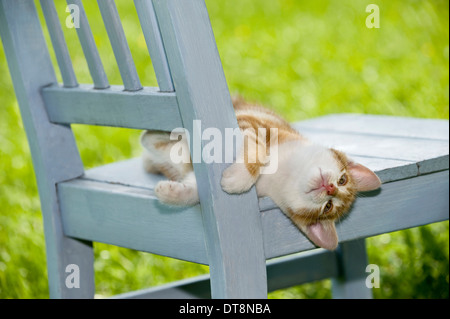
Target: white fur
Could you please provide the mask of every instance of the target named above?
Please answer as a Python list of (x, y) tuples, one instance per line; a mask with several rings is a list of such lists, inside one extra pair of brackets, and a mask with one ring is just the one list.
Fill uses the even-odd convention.
[(258, 177), (253, 177), (248, 171), (244, 163), (234, 163), (224, 170), (222, 177), (221, 182), (222, 189), (228, 193), (232, 194), (241, 193), (248, 191), (255, 183)]
[(184, 179), (180, 182), (176, 181), (161, 181), (156, 185), (155, 189), (155, 193), (158, 198), (163, 202), (169, 205), (174, 205), (189, 206), (197, 204), (199, 201), (197, 185), (194, 173), (193, 171), (188, 173)]
[(321, 173), (331, 183), (335, 185), (342, 174), (337, 162), (330, 150), (321, 146), (310, 144), (306, 144), (300, 141), (296, 141), (283, 144), (279, 146), (278, 171), (274, 174), (262, 174), (256, 184), (258, 195), (271, 197), (282, 209), (289, 207), (293, 210), (303, 208), (307, 208), (316, 209), (323, 206), (332, 197), (323, 192), (311, 192), (321, 180)]
[[(195, 175), (192, 170), (186, 172), (188, 164), (183, 163), (175, 164), (171, 162), (170, 152), (173, 146), (180, 142), (170, 140), (170, 135), (165, 132), (153, 132), (145, 131), (141, 136), (141, 143), (144, 148), (143, 157), (144, 168), (150, 173), (157, 173), (164, 172), (171, 175), (177, 180), (160, 181), (156, 186), (154, 191), (160, 201), (169, 205), (186, 206), (194, 205), (199, 202), (197, 186)], [(156, 143), (167, 143), (166, 147), (155, 147)]]

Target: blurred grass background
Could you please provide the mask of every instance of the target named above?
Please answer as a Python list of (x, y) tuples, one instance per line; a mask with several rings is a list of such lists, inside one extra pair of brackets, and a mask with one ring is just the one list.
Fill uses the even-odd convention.
[[(331, 113), (350, 112), (449, 119), (449, 2), (445, 0), (424, 1), (418, 0), (376, 0), (379, 7), (381, 27), (377, 29), (366, 29), (366, 6), (374, 1), (348, 0), (242, 0), (236, 1), (206, 0), (230, 91), (271, 107), (293, 121)], [(0, 46), (0, 298), (48, 298), (43, 229), (39, 200), (28, 147), (3, 50)], [(449, 294), (449, 221), (367, 239), (369, 262), (380, 266), (380, 289), (374, 289), (375, 298), (448, 298)], [(97, 297), (106, 297), (114, 294), (147, 287), (208, 272), (207, 267), (103, 244), (95, 244), (95, 261)], [(132, 130), (73, 125), (82, 158), (86, 168), (141, 155), (137, 140), (140, 132)], [(142, 84), (149, 86), (157, 85), (132, 1), (116, 0)], [(120, 75), (95, 1), (85, 1), (88, 16), (110, 83), (121, 84)], [(330, 279), (270, 293), (271, 298), (330, 298)], [(63, 28), (79, 83), (92, 83), (74, 29)], [(66, 20), (65, 1), (57, 0), (56, 4), (63, 27)], [(44, 36), (49, 39), (44, 23)], [(41, 17), (40, 5), (35, 1)], [(54, 54), (49, 51), (56, 66)]]

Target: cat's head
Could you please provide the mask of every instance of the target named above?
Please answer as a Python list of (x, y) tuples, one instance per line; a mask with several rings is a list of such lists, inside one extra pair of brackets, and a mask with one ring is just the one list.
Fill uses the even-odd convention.
[(286, 162), (279, 165), (280, 173), (284, 180), (278, 189), (270, 195), (285, 213), (289, 215), (295, 223), (310, 240), (319, 246), (331, 250), (337, 248), (338, 238), (334, 223), (347, 213), (355, 199), (357, 192), (374, 190), (379, 188), (381, 183), (376, 174), (366, 167), (351, 160), (343, 153), (336, 150), (315, 145), (309, 145), (300, 147), (291, 147), (288, 155), (282, 160)]

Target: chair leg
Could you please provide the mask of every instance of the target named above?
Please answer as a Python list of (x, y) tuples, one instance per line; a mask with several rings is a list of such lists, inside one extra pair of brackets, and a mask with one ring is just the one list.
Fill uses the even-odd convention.
[[(214, 299), (267, 299), (267, 279), (265, 271), (251, 271), (252, 267), (243, 263), (241, 263), (235, 259), (234, 263), (230, 263), (227, 265), (217, 265), (217, 263), (213, 263), (210, 267), (211, 293), (211, 297)], [(259, 265), (257, 268), (262, 269)], [(232, 272), (232, 276), (228, 275)]]
[[(57, 299), (93, 299), (95, 292), (93, 261), (93, 251), (91, 242), (85, 242), (67, 237), (61, 235), (58, 247), (53, 246), (54, 239), (46, 239), (47, 243), (47, 263), (50, 298)], [(55, 237), (54, 233), (53, 235), (48, 237)]]
[(366, 273), (366, 269), (368, 262), (366, 250), (365, 239), (359, 239), (340, 244), (337, 251), (338, 262), (340, 269), (340, 276), (332, 279), (332, 290), (333, 298), (340, 299), (370, 299), (373, 297), (371, 288), (366, 286), (366, 279), (369, 273)]
[[(255, 299), (262, 299), (267, 298), (267, 285), (266, 262), (263, 248), (262, 237), (262, 229), (257, 225), (261, 223), (250, 211), (244, 216), (239, 217), (239, 211), (227, 211), (227, 218), (221, 218), (215, 220), (216, 226), (214, 227), (212, 221), (207, 222), (211, 217), (214, 219), (212, 212), (208, 212), (210, 216), (205, 218), (205, 223), (208, 223), (210, 229), (205, 232), (207, 248), (209, 257), (211, 288), (211, 296), (215, 299), (246, 299), (250, 298)], [(234, 223), (240, 219), (239, 225)], [(244, 226), (249, 224), (249, 228)]]
[(91, 242), (83, 241), (65, 236), (63, 230), (63, 225), (56, 196), (57, 196), (56, 188), (47, 188), (41, 187), (40, 191), (42, 214), (43, 214), (46, 248), (47, 267), (50, 297), (52, 298), (75, 299), (90, 299), (94, 297), (95, 290), (94, 275), (94, 265), (93, 247)]

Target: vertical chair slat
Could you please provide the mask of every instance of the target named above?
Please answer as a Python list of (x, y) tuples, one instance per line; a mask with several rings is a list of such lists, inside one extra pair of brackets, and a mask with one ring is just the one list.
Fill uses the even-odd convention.
[[(165, 46), (168, 52), (167, 56), (176, 89), (177, 100), (183, 125), (191, 134), (192, 140), (200, 136), (202, 127), (213, 127), (223, 132), (228, 128), (238, 128), (228, 88), (212, 30), (206, 6), (204, 0), (152, 0)], [(225, 193), (218, 184), (227, 163), (216, 163), (209, 165), (202, 161), (195, 163), (195, 152), (192, 147), (191, 152), (194, 159), (194, 167), (201, 206), (205, 237), (211, 276), (211, 289), (213, 298), (267, 298), (267, 285), (266, 268), (261, 219), (256, 192), (254, 187), (247, 193), (236, 196)], [(201, 119), (201, 126), (195, 126), (195, 119)], [(224, 152), (233, 152), (233, 147), (228, 147)]]
[(47, 25), (53, 47), (61, 74), (63, 81), (65, 87), (77, 87), (78, 85), (77, 80), (75, 75), (70, 57), (58, 17), (53, 0), (40, 0), (41, 5), (42, 9)]
[(80, 19), (79, 28), (76, 28), (77, 32), (88, 66), (95, 88), (100, 89), (108, 88), (109, 84), (94, 40), (84, 8), (82, 4), (81, 0), (67, 0), (67, 3), (76, 5), (79, 9), (79, 17)]
[(162, 40), (152, 2), (144, 0), (134, 0), (135, 7), (139, 18), (150, 56), (151, 57), (157, 80), (160, 91), (165, 92), (170, 92), (174, 91), (173, 84)]
[(142, 89), (142, 86), (139, 80), (132, 56), (129, 48), (126, 39), (115, 3), (113, 0), (98, 0), (97, 2), (109, 37), (124, 85), (125, 90), (134, 91)]

